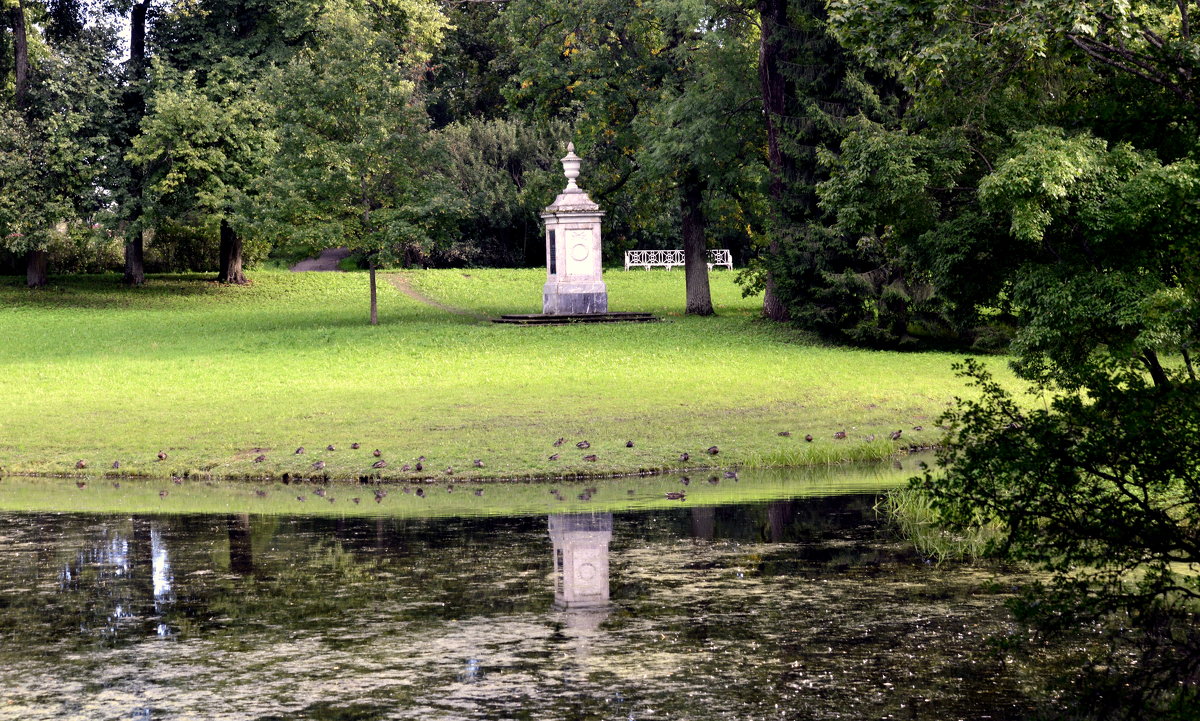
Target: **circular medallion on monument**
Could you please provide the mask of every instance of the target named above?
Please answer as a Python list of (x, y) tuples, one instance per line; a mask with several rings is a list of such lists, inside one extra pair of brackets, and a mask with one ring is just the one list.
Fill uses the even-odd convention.
[(574, 261), (583, 261), (588, 257), (590, 249), (584, 243), (580, 243), (573, 246), (571, 250), (571, 256)]
[(577, 572), (577, 578), (583, 581), (589, 581), (596, 577), (598, 572), (596, 568), (593, 564), (585, 562), (578, 567)]

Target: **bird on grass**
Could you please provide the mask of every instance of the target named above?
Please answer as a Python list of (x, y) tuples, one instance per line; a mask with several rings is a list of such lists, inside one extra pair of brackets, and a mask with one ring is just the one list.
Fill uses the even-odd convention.
[(352, 443), (350, 447), (355, 450), (359, 449), (361, 447), (359, 443), (355, 442), (356, 443)]
[(589, 462), (596, 462), (598, 459), (597, 455), (594, 454), (584, 455), (583, 460)]
[(684, 492), (667, 492), (664, 497), (671, 500), (683, 500), (687, 497)]
[(720, 483), (720, 478), (714, 475), (708, 478), (708, 482), (711, 484), (715, 485)]
[(552, 461), (556, 461), (560, 459), (560, 455), (559, 453), (555, 453), (548, 457), (548, 460)]
[(473, 462), (474, 467), (480, 468), (484, 467), (484, 463), (483, 463), (482, 459), (475, 459)]
[(865, 438), (866, 442), (873, 442), (876, 438), (875, 434), (868, 434)]
[(299, 447), (295, 450), (294, 455), (302, 455), (306, 452), (304, 447), (302, 446), (300, 447)]
[(727, 470), (723, 474), (725, 478), (730, 479), (734, 479), (735, 481), (739, 477), (736, 471), (731, 470)]
[(560, 437), (555, 441), (551, 444), (555, 447), (560, 447), (565, 441), (565, 437)]
[(381, 502), (383, 498), (387, 495), (386, 491), (382, 489), (374, 489), (374, 495), (376, 502)]
[(777, 434), (777, 435), (781, 437), (789, 437), (792, 435), (790, 431), (782, 431)]
[(686, 476), (684, 476), (680, 478), (680, 480), (681, 484), (686, 486), (690, 484), (690, 478)]
[(169, 494), (170, 493), (166, 490), (160, 490), (158, 496), (159, 494), (160, 499), (165, 499)]
[(311, 465), (314, 470), (323, 470), (326, 466), (325, 461), (318, 460)]
[(679, 456), (679, 461), (682, 462), (686, 462), (690, 460), (690, 456), (689, 453), (685, 452)]
[(900, 440), (902, 433), (902, 429), (898, 429), (888, 434), (891, 441), (895, 441)]
[(306, 497), (301, 495), (296, 497), (297, 501), (301, 502), (305, 502), (306, 501)]
[(706, 449), (706, 452), (710, 455), (717, 455), (719, 452), (719, 448), (714, 445)]
[(387, 468), (387, 461), (380, 459), (372, 464), (372, 468), (377, 469)]
[(331, 452), (336, 450), (335, 446), (333, 444), (329, 444), (328, 446), (327, 444), (326, 450)]
[(86, 487), (88, 483), (81, 481), (77, 481), (76, 484), (77, 488), (81, 489)]
[(843, 430), (842, 431), (838, 431), (833, 434), (833, 438), (838, 439), (844, 439), (847, 437), (847, 433)]
[(814, 437), (810, 434), (806, 434), (805, 439), (806, 442), (812, 442)]
[(404, 464), (401, 469), (402, 472), (407, 472), (413, 469), (412, 468), (409, 464)]
[(416, 459), (416, 460), (421, 463), (425, 462), (427, 460), (425, 456), (421, 455)]
[(454, 471), (453, 467), (447, 467), (443, 472), (447, 475), (453, 475), (455, 471)]
[(255, 495), (260, 498), (264, 498), (268, 495), (267, 491), (261, 489), (257, 489), (256, 491), (255, 489)]
[(627, 440), (625, 446), (625, 447), (630, 448), (634, 448), (635, 446), (633, 441), (631, 440)]
[(582, 440), (576, 444), (577, 448), (582, 449), (586, 449), (590, 448), (590, 442), (586, 440)]
[(175, 485), (182, 485), (183, 481), (184, 480), (180, 477), (176, 476), (172, 476), (172, 480)]
[(112, 465), (113, 470), (114, 469), (118, 469), (121, 467), (119, 461), (114, 461)]
[(454, 489), (454, 486), (452, 485), (448, 485), (447, 487), (447, 491), (448, 493), (452, 493)]
[(360, 498), (358, 497), (354, 497), (350, 500), (356, 505), (360, 503)]
[(162, 461), (166, 460), (168, 456), (165, 452), (160, 450), (157, 454), (157, 457), (158, 461)]
[(87, 469), (87, 463), (83, 460), (78, 460), (75, 465), (75, 469)]
[(381, 457), (382, 454), (380, 449), (377, 448), (372, 452), (374, 457)]
[(919, 425), (912, 427), (912, 430), (917, 431), (924, 431), (923, 426)]
[(317, 488), (312, 492), (316, 495), (321, 497), (325, 497), (326, 495), (326, 491), (322, 488)]
[(255, 463), (261, 463), (266, 461), (267, 457), (264, 455), (258, 455), (254, 460)]
[(423, 466), (422, 462), (418, 461), (415, 465), (413, 469), (414, 471), (418, 472), (422, 472), (423, 470)]
[(112, 485), (114, 489), (119, 489), (122, 485), (118, 482), (114, 481)]
[(424, 497), (425, 495), (425, 491), (421, 488), (417, 488), (415, 492), (415, 494), (419, 497)]
[(474, 490), (474, 495), (477, 496), (482, 496), (483, 494), (483, 489), (479, 488)]

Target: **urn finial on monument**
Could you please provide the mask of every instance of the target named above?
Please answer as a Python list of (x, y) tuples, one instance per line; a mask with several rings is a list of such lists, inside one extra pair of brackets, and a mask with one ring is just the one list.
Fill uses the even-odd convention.
[(564, 170), (564, 174), (569, 181), (563, 193), (575, 193), (582, 192), (577, 185), (576, 182), (580, 172), (581, 158), (574, 153), (574, 147), (573, 142), (568, 142), (567, 155), (560, 159)]
[(546, 228), (546, 258), (548, 278), (544, 288), (542, 313), (554, 315), (607, 313), (607, 289), (602, 279), (601, 250), (601, 219), (604, 214), (583, 189), (577, 185), (582, 159), (575, 154), (573, 142), (568, 144), (567, 153), (561, 160), (568, 185), (541, 214)]

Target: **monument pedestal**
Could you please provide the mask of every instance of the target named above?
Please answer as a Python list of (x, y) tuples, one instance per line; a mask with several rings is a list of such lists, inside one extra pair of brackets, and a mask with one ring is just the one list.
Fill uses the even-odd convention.
[(543, 294), (543, 313), (552, 315), (606, 313), (608, 309), (606, 286), (602, 279), (601, 250), (601, 219), (604, 214), (599, 208), (576, 183), (581, 160), (574, 152), (573, 143), (568, 145), (568, 155), (561, 159), (568, 182), (567, 186), (541, 215), (546, 227), (547, 259), (547, 279)]
[(606, 285), (602, 282), (568, 282), (547, 282), (544, 287), (543, 300), (543, 314), (556, 315), (606, 313), (608, 307)]

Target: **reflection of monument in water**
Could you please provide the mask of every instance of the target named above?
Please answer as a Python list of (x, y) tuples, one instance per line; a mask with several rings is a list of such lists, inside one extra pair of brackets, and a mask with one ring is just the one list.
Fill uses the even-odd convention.
[(608, 547), (612, 537), (612, 513), (590, 513), (586, 514), (556, 514), (549, 517), (549, 533), (553, 544), (555, 583), (555, 606), (561, 609), (603, 608), (609, 604), (609, 582)]
[(609, 546), (612, 536), (613, 519), (611, 513), (586, 513), (582, 514), (557, 514), (549, 516), (548, 527), (553, 546), (555, 590), (555, 607), (567, 611), (566, 628), (576, 632), (595, 631), (607, 617), (610, 597), (609, 580)]

